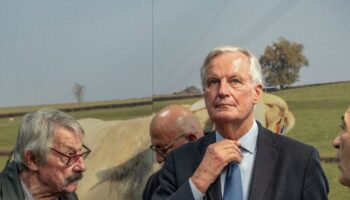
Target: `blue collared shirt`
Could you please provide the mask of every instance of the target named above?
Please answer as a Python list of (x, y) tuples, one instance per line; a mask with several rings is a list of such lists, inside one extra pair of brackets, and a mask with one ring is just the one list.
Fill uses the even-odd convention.
[[(248, 194), (250, 186), (252, 172), (255, 158), (256, 154), (256, 147), (258, 131), (258, 127), (256, 121), (254, 121), (254, 123), (251, 129), (244, 135), (239, 139), (240, 145), (241, 143), (242, 156), (242, 160), (240, 164), (239, 165), (241, 173), (242, 183), (243, 200), (247, 200), (248, 198)], [(193, 195), (195, 200), (198, 200), (203, 199), (204, 195), (200, 193), (193, 183), (191, 179), (189, 179), (190, 184), (192, 192)], [(225, 182), (226, 173), (226, 169), (220, 174), (221, 190), (222, 194), (223, 194)], [(216, 141), (224, 140), (223, 139), (223, 138), (217, 131), (216, 133)]]

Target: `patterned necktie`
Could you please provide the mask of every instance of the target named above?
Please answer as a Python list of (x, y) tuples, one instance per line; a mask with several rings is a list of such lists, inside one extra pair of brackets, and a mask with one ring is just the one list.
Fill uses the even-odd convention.
[(224, 191), (223, 200), (242, 200), (243, 196), (242, 191), (242, 186), (240, 169), (238, 164), (233, 162), (231, 163), (230, 163), (227, 169), (226, 177), (225, 182)]

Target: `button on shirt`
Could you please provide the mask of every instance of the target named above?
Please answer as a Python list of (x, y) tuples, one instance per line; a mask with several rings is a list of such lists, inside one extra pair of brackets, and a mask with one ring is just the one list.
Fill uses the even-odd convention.
[[(239, 165), (241, 173), (242, 183), (243, 200), (247, 200), (248, 198), (248, 194), (250, 186), (252, 172), (255, 158), (256, 154), (256, 147), (258, 131), (258, 127), (256, 121), (254, 121), (252, 128), (243, 136), (239, 139), (240, 145), (241, 143), (242, 160), (240, 164)], [(202, 200), (204, 195), (200, 193), (193, 183), (191, 179), (189, 180), (193, 196), (195, 200)], [(225, 182), (226, 172), (226, 168), (220, 175), (221, 192), (223, 194)], [(220, 141), (224, 139), (220, 134), (221, 133), (216, 132), (216, 141)]]

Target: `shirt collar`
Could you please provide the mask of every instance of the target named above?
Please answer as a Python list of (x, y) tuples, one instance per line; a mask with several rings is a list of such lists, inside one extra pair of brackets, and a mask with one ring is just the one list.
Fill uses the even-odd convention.
[[(33, 196), (30, 192), (27, 187), (24, 183), (20, 177), (20, 180), (24, 194), (25, 200), (35, 200)], [(58, 200), (58, 196), (57, 198), (54, 200)]]
[[(258, 132), (258, 127), (256, 122), (255, 119), (253, 125), (247, 133), (242, 136), (239, 140), (240, 143), (242, 148), (243, 148), (248, 152), (252, 154), (254, 153), (256, 149), (256, 145)], [(221, 134), (216, 131), (216, 141), (220, 141), (224, 139)]]
[(25, 200), (35, 200), (31, 193), (29, 191), (27, 187), (24, 183), (20, 177), (20, 180), (24, 194), (25, 198)]

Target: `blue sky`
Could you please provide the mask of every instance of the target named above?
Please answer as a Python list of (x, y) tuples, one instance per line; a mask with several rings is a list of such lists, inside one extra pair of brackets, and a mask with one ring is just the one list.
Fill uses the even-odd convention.
[(350, 80), (347, 56), (350, 55), (350, 31), (349, 18), (350, 2), (346, 0), (323, 1), (319, 0), (292, 1), (286, 0), (247, 1), (239, 0), (179, 0), (175, 1), (165, 0), (146, 0), (142, 1), (128, 0), (109, 1), (105, 0), (94, 1), (80, 0), (75, 1), (65, 0), (58, 1), (36, 0), (32, 1), (0, 0), (0, 107), (40, 104), (75, 102), (71, 91), (75, 83), (83, 84), (86, 90), (84, 100), (89, 101), (108, 100), (150, 96), (154, 94), (165, 94), (181, 90), (190, 85), (200, 87), (199, 68), (206, 54), (214, 47), (225, 45), (235, 45), (249, 49), (258, 57), (263, 54), (264, 48), (281, 37), (304, 44), (306, 56), (309, 60), (310, 66), (300, 71), (300, 80), (296, 85)]

